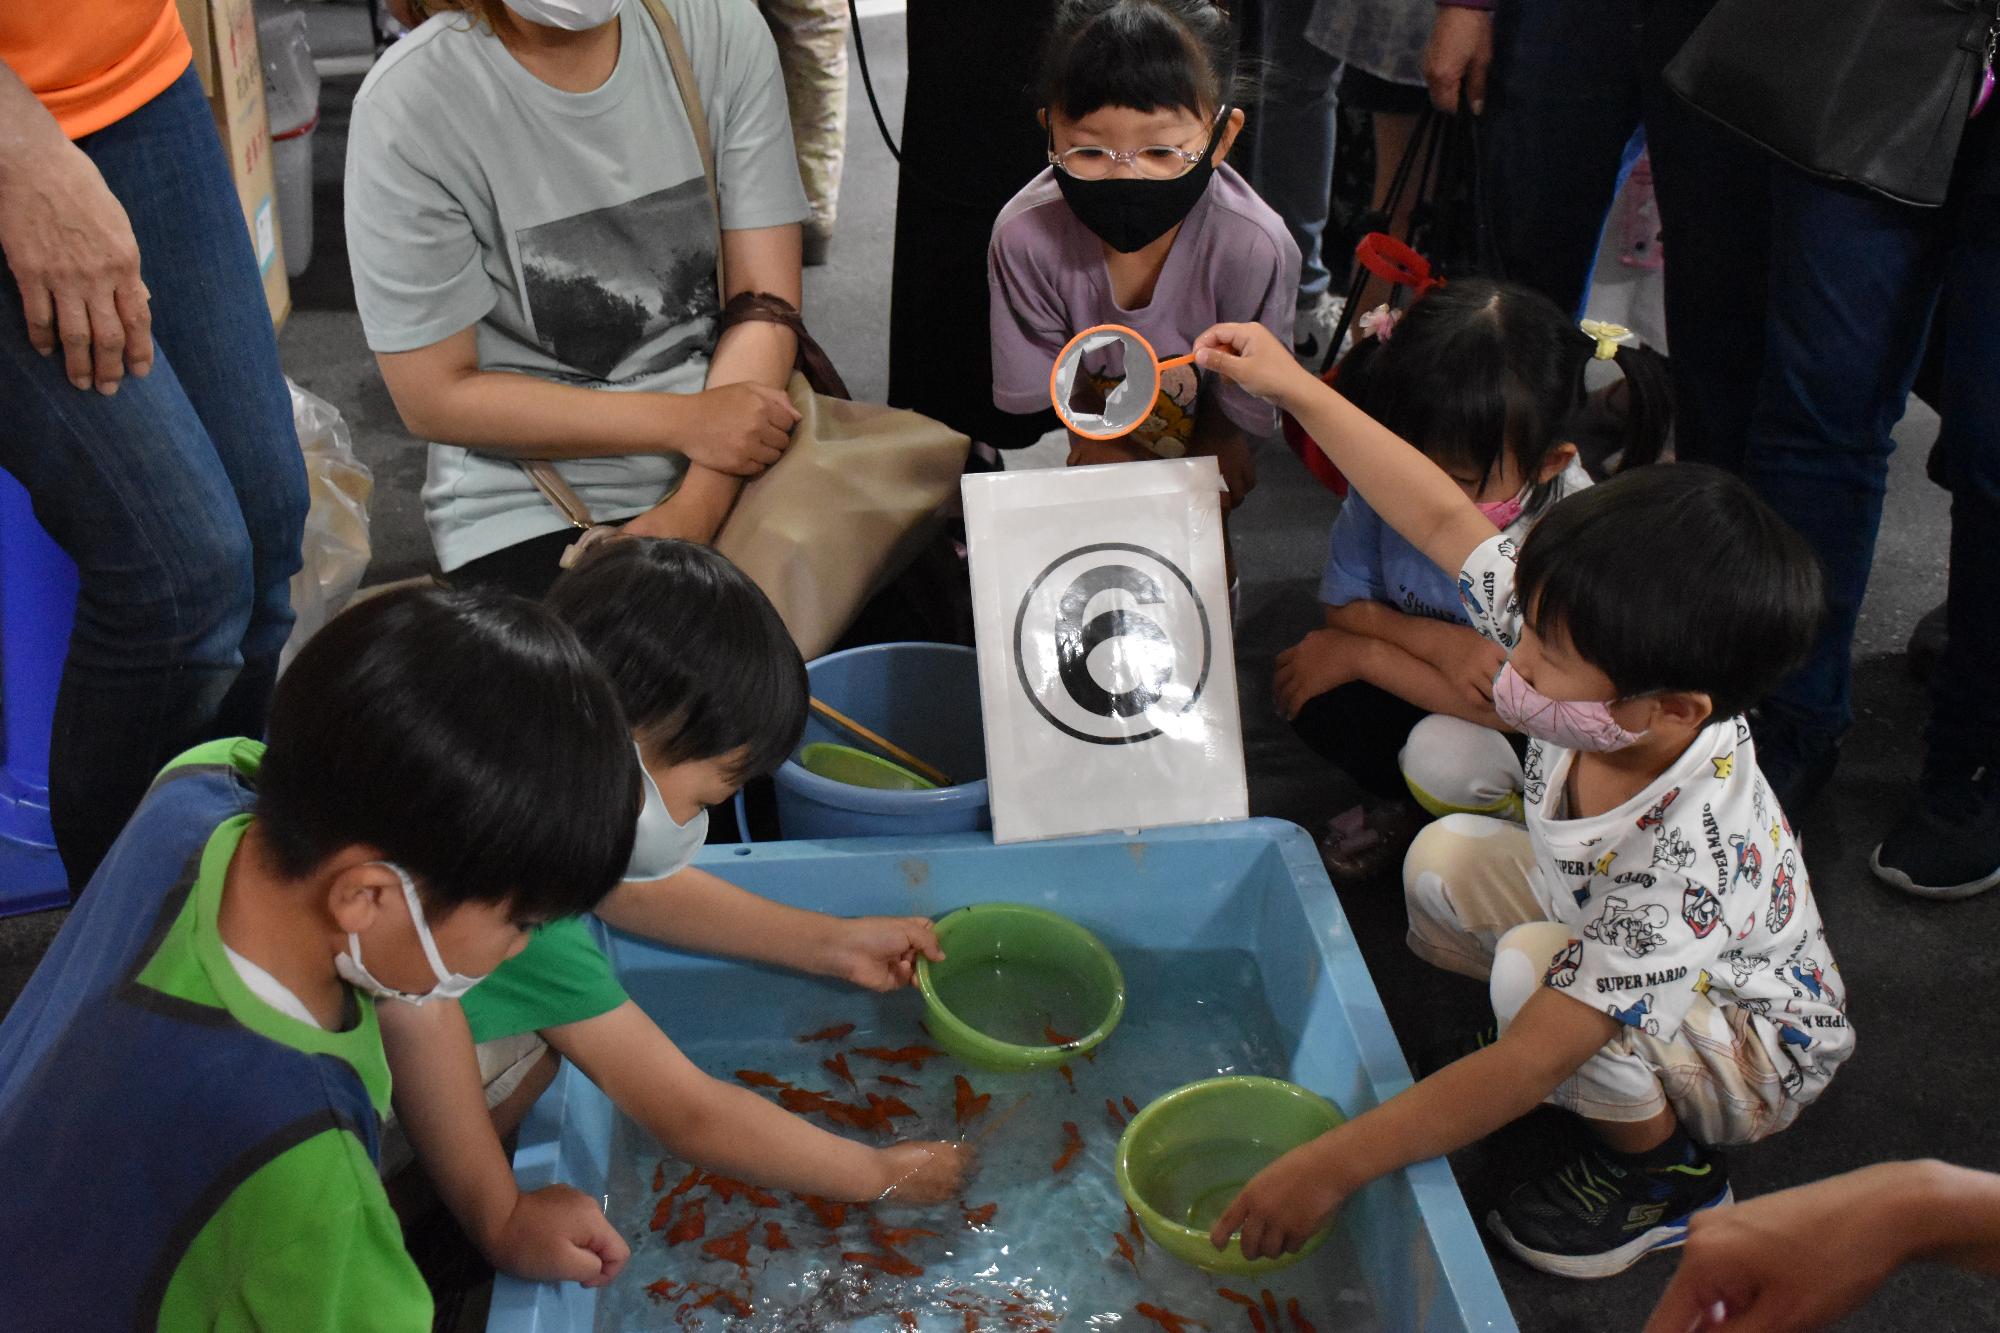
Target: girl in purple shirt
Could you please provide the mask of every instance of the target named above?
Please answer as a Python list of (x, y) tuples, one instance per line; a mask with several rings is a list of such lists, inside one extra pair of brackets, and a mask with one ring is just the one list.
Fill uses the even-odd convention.
[[(1197, 334), (1218, 320), (1256, 321), (1289, 339), (1300, 257), (1283, 223), (1225, 161), (1245, 121), (1235, 84), (1235, 40), (1227, 13), (1209, 0), (1066, 0), (1058, 11), (1045, 54), (1041, 98), (1050, 165), (1009, 202), (996, 221), (988, 256), (994, 403), (1005, 412), (1028, 413), (1048, 408), (1051, 365), (1072, 336), (1096, 324), (1117, 323), (1138, 330), (1164, 359), (1187, 352)], [(1072, 435), (1071, 466), (1200, 454), (1217, 458), (1234, 508), (1255, 482), (1248, 441), (1277, 429), (1274, 410), (1233, 386), (1186, 366), (1164, 371), (1153, 414), (1129, 435), (1104, 442)]]

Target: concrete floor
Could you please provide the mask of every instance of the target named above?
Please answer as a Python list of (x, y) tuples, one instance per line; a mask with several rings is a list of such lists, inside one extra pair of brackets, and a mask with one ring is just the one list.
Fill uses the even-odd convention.
[[(1821, 1102), (1778, 1139), (1734, 1156), (1736, 1190), (1753, 1195), (1886, 1158), (1931, 1155), (2000, 1170), (2000, 1144), (1985, 1097), (2000, 1087), (2000, 1052), (1990, 1040), (1956, 1040), (1982, 995), (1995, 995), (2000, 963), (1986, 943), (2000, 933), (2000, 894), (1952, 906), (1917, 903), (1882, 889), (1867, 872), (1867, 855), (1916, 775), (1926, 700), (1904, 669), (1900, 650), (1916, 618), (1942, 598), (1947, 499), (1923, 477), (1922, 460), (1938, 423), (1916, 402), (1902, 426), (1871, 592), (1856, 645), (1859, 716), (1834, 785), (1813, 810), (1791, 812), (1805, 839), (1813, 881), (1852, 997), (1860, 1050)], [(1253, 812), (1314, 826), (1355, 799), (1352, 790), (1273, 718), (1269, 686), (1272, 658), (1317, 620), (1314, 594), (1333, 505), (1280, 443), (1260, 451), (1260, 485), (1233, 525), (1245, 593), (1237, 640)], [(295, 312), (280, 341), (288, 374), (342, 408), (376, 477), (374, 581), (404, 577), (430, 567), (417, 497), (423, 453), (404, 436), (360, 335), (340, 244), (339, 175), (349, 82), (328, 85), (320, 138), (317, 247), (311, 268), (295, 285)], [(884, 393), (894, 173), (855, 78), (847, 170), (832, 264), (807, 273), (807, 317), (861, 398)], [(1481, 989), (1430, 971), (1403, 950), (1401, 905), (1395, 893), (1343, 891), (1340, 895), (1407, 1049), (1481, 1018)], [(1537, 1333), (1638, 1328), (1669, 1275), (1672, 1261), (1654, 1258), (1623, 1277), (1590, 1285), (1545, 1278), (1496, 1253), (1494, 1261), (1522, 1329)], [(1844, 1328), (1935, 1333), (2000, 1327), (2000, 1284), (1927, 1268), (1904, 1273)], [(1533, 1126), (1454, 1160), (1475, 1214), (1483, 1214), (1501, 1180), (1550, 1148)], [(0, 1002), (10, 1002), (61, 919), (54, 913), (0, 923)], [(901, 20), (892, 16), (868, 21), (867, 39), (890, 125), (900, 124), (903, 59)]]

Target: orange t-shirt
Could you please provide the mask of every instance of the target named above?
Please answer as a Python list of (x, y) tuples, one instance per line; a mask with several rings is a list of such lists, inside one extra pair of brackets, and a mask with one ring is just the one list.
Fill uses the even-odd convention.
[(69, 138), (75, 139), (117, 122), (165, 91), (188, 68), (193, 54), (173, 0), (59, 0), (55, 3), (0, 3), (0, 58), (49, 111)]

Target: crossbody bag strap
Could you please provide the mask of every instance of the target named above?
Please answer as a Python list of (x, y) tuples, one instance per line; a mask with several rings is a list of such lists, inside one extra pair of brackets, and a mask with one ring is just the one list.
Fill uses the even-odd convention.
[(520, 460), (519, 464), (545, 499), (576, 529), (585, 530), (593, 526), (594, 520), (588, 507), (550, 460)]
[(676, 22), (661, 0), (642, 0), (660, 34), (702, 165), (715, 222), (716, 296), (719, 308), (728, 298), (724, 277), (719, 191), (712, 137), (691, 62)]

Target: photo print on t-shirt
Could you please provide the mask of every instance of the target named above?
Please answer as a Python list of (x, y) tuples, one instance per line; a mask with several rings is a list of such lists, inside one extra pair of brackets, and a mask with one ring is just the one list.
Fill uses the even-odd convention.
[(706, 360), (713, 351), (718, 315), (714, 217), (704, 178), (700, 177), (621, 203), (522, 229), (516, 235), (527, 306), (539, 342), (551, 355), (583, 376), (611, 383), (658, 375), (696, 358)]

